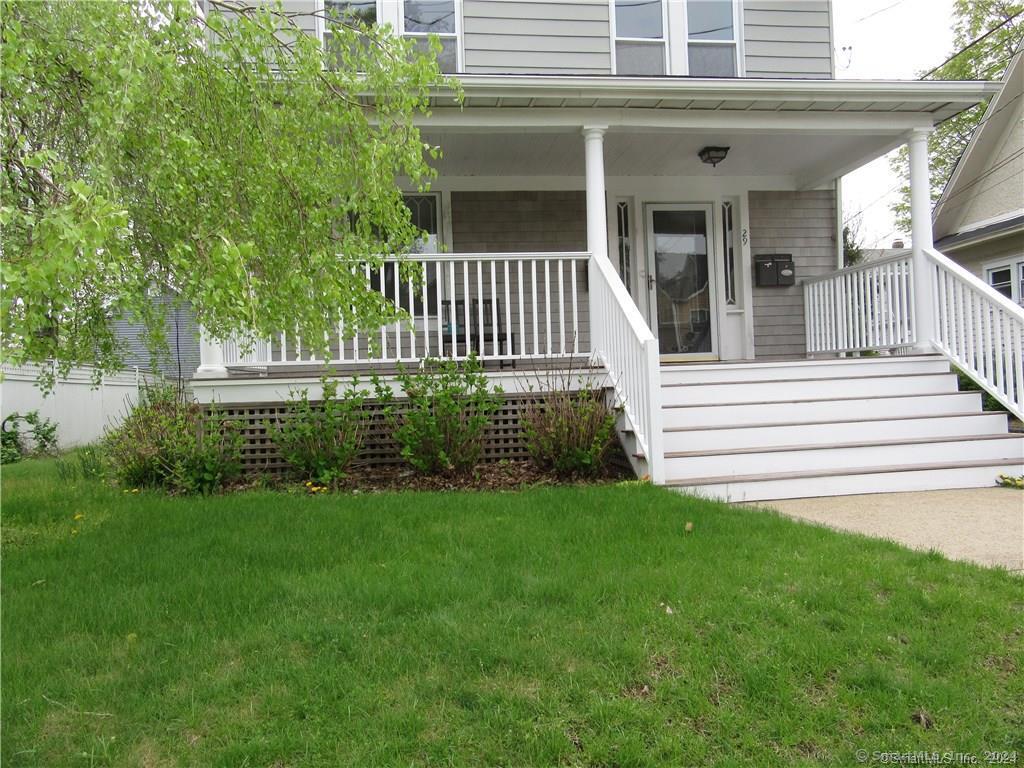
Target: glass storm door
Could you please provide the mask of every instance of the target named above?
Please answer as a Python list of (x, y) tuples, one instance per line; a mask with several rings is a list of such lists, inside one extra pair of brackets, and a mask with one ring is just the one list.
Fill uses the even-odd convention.
[(717, 358), (717, 316), (711, 241), (711, 207), (707, 205), (659, 205), (647, 206), (648, 285), (650, 292), (651, 327), (658, 337), (662, 360), (677, 361)]

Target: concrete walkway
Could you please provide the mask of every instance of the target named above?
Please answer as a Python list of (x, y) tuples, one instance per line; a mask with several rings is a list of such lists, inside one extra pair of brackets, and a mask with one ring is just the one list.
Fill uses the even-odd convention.
[(1012, 571), (1024, 574), (1024, 494), (1017, 489), (993, 488), (878, 494), (783, 500), (758, 503), (759, 507), (772, 508), (790, 517), (891, 540), (915, 549), (935, 549), (954, 559), (967, 560), (987, 566), (1001, 565)]

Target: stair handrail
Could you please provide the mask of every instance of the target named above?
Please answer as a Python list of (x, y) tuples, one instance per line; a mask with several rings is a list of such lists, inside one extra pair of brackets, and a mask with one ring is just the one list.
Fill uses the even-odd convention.
[(591, 256), (589, 282), (591, 348), (601, 364), (608, 370), (610, 384), (614, 391), (616, 405), (620, 407), (639, 449), (646, 461), (650, 480), (656, 484), (664, 483), (664, 457), (662, 447), (660, 373), (660, 354), (657, 340), (607, 257)]
[(936, 319), (933, 346), (979, 386), (1019, 419), (1024, 419), (1024, 309), (933, 247), (923, 251), (929, 267)]

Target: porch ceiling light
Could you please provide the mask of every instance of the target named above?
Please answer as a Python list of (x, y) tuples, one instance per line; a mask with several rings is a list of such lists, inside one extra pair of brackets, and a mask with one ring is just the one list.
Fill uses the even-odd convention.
[(705, 146), (699, 150), (698, 155), (703, 163), (710, 164), (714, 167), (719, 163), (725, 159), (729, 151), (730, 147), (710, 146)]

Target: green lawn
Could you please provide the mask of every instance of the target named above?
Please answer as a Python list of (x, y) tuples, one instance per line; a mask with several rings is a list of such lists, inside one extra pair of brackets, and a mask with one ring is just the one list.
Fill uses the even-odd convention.
[(125, 493), (92, 483), (61, 484), (52, 462), (32, 461), (3, 468), (3, 766), (682, 765), (853, 765), (855, 751), (955, 751), (1016, 750), (1024, 763), (1024, 591), (1019, 578), (874, 541), (637, 485), (547, 488), (512, 494), (441, 493), (305, 497), (264, 491), (200, 500)]

